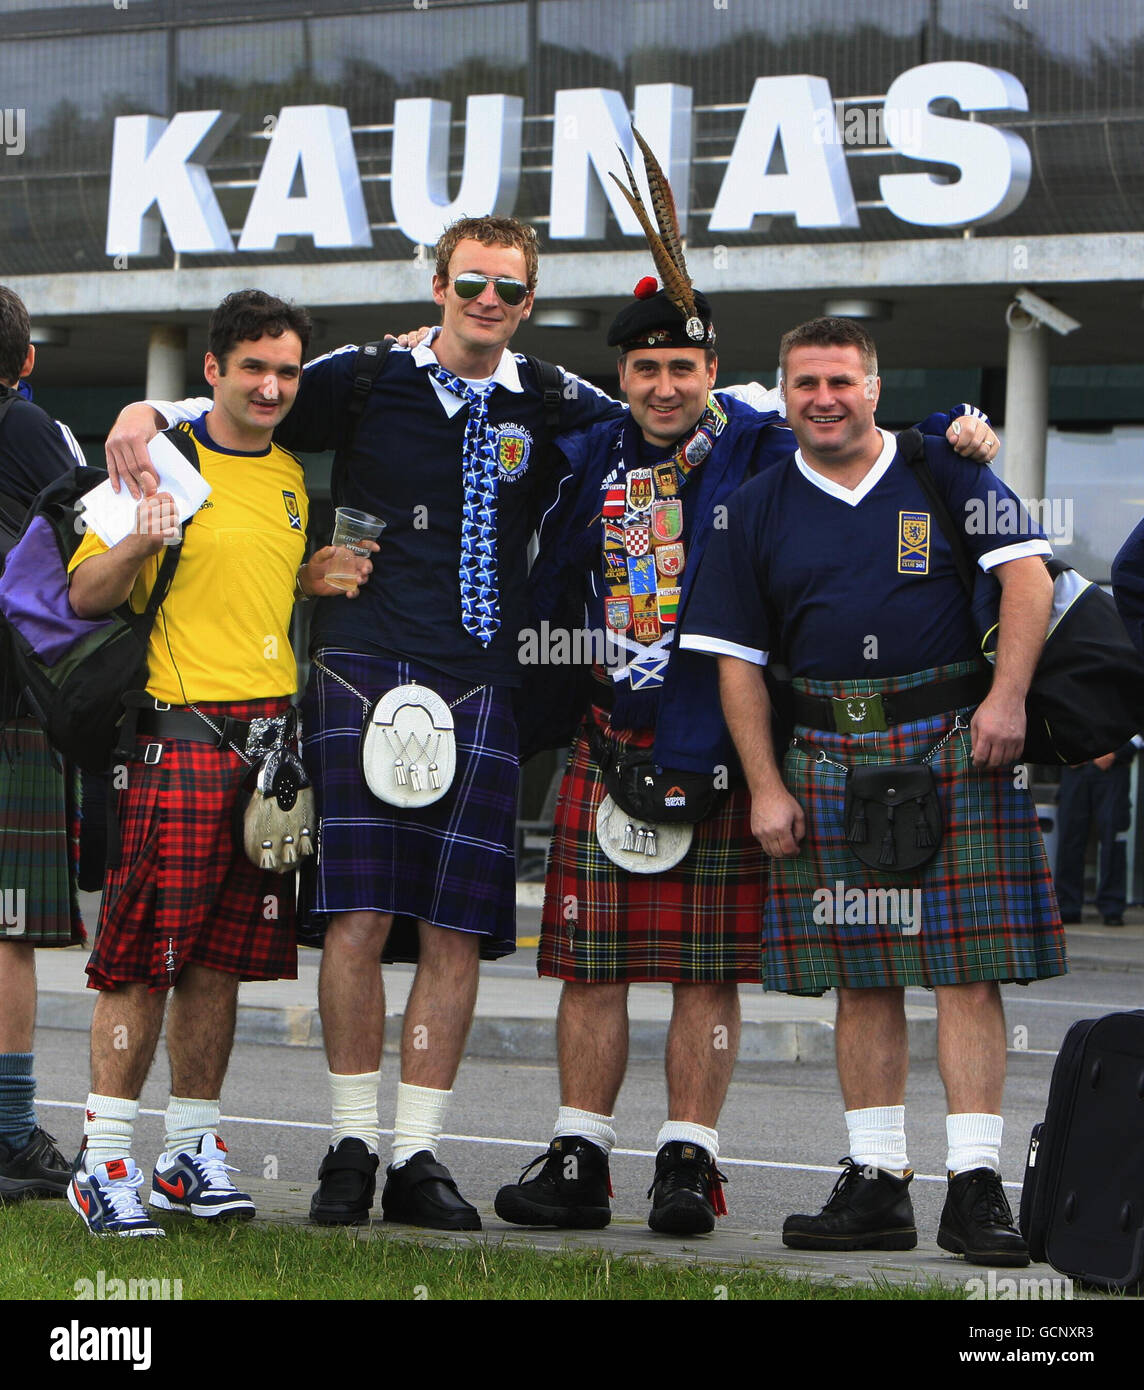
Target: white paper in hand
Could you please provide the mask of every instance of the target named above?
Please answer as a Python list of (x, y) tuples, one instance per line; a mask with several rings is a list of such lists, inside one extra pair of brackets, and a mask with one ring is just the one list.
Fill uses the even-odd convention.
[[(147, 447), (158, 474), (158, 491), (168, 492), (175, 501), (180, 524), (193, 515), (211, 492), (211, 487), (173, 444), (162, 435), (157, 435)], [(109, 546), (115, 545), (135, 529), (138, 500), (131, 497), (126, 485), (116, 494), (108, 480), (81, 498), (85, 526), (93, 530)]]

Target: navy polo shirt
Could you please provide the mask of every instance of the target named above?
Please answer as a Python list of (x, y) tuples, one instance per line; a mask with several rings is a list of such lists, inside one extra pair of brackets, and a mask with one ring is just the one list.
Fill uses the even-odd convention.
[[(979, 646), (966, 594), (956, 571), (950, 546), (911, 467), (898, 460), (894, 436), (883, 431), (883, 455), (852, 492), (806, 466), (799, 453), (743, 486), (731, 499), (727, 530), (713, 535), (686, 614), (681, 647), (737, 657), (761, 665), (780, 658), (797, 678), (849, 680), (900, 675), (973, 658)], [(1048, 543), (1003, 482), (986, 467), (967, 466), (943, 441), (927, 440), (927, 461), (953, 518), (962, 522), (967, 550), (983, 571), (1022, 556), (1052, 554)]]

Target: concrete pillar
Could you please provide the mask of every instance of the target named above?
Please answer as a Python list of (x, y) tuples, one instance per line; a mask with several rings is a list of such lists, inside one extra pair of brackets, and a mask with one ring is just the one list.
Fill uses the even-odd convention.
[(1042, 498), (1045, 494), (1045, 472), (1049, 387), (1048, 330), (1014, 304), (1006, 317), (1009, 325), (1008, 341), (1005, 437), (1001, 475), (1019, 498)]
[(187, 329), (180, 325), (154, 324), (151, 330), (148, 348), (146, 390), (146, 397), (163, 400), (180, 400), (186, 395), (186, 361)]

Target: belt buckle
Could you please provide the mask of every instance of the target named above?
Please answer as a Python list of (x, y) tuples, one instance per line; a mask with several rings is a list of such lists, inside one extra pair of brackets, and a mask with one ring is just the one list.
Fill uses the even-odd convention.
[(831, 702), (834, 716), (835, 730), (840, 733), (861, 734), (886, 731), (888, 727), (881, 694), (844, 697), (832, 697)]
[(150, 742), (145, 749), (143, 757), (143, 762), (147, 765), (157, 765), (160, 761), (162, 754), (163, 746), (162, 742)]

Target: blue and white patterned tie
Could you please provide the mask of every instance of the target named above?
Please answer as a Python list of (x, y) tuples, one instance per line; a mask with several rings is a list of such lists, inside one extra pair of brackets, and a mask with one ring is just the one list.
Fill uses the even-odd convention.
[(488, 423), (488, 400), (496, 384), (475, 389), (436, 363), (428, 369), (443, 388), (466, 402), (468, 413), (463, 449), (463, 476), (464, 494), (459, 577), (462, 621), (464, 628), (487, 647), (501, 626), (497, 591), (496, 516), (498, 469), (495, 436)]

